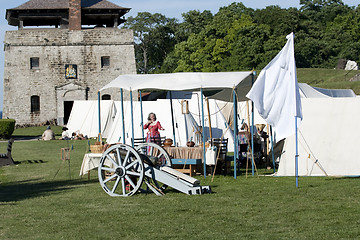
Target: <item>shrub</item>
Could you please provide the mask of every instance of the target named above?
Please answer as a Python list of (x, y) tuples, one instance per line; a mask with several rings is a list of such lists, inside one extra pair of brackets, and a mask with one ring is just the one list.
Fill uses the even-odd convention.
[(0, 138), (10, 138), (14, 131), (15, 127), (15, 120), (13, 119), (0, 119)]

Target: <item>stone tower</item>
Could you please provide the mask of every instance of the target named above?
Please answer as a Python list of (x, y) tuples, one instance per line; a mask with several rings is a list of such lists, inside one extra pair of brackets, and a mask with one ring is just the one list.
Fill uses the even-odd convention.
[[(123, 17), (130, 9), (118, 6), (105, 0), (31, 0), (15, 8), (6, 10), (6, 18), (9, 25), (17, 26), (19, 30), (6, 32), (4, 43), (5, 58), (4, 75), (4, 94), (3, 117), (14, 118), (19, 125), (27, 124), (34, 125), (56, 119), (59, 125), (66, 125), (74, 100), (95, 100), (99, 89), (121, 74), (136, 74), (133, 31), (125, 29), (119, 29), (118, 26), (125, 21)], [(118, 89), (101, 92), (103, 99), (119, 100)]]

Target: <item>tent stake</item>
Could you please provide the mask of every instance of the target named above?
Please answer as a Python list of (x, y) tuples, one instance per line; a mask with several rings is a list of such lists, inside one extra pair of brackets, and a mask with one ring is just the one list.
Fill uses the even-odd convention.
[(121, 95), (121, 105), (122, 121), (122, 128), (123, 134), (122, 132), (123, 141), (124, 145), (126, 143), (125, 138), (125, 127), (124, 123), (125, 125), (124, 118), (124, 109), (123, 94), (123, 90), (121, 87), (120, 91)]
[(201, 92), (200, 96), (201, 100), (201, 104), (202, 116), (202, 129), (203, 145), (203, 159), (204, 167), (203, 165), (204, 171), (204, 178), (206, 178), (206, 154), (205, 143), (205, 139), (204, 122), (204, 112), (203, 95), (203, 91), (202, 86), (200, 90)]

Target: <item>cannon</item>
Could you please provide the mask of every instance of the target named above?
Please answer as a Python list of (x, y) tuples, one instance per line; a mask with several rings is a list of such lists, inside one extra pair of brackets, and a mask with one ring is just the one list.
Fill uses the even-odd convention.
[(171, 159), (165, 149), (154, 143), (142, 143), (135, 148), (125, 144), (118, 144), (110, 147), (102, 155), (98, 169), (98, 174), (100, 185), (107, 194), (111, 196), (131, 196), (139, 192), (149, 192), (151, 191), (157, 195), (164, 195), (164, 192), (168, 186), (179, 191), (189, 195), (194, 195), (198, 194), (211, 193), (211, 186), (201, 186), (199, 180), (184, 174), (171, 168)]

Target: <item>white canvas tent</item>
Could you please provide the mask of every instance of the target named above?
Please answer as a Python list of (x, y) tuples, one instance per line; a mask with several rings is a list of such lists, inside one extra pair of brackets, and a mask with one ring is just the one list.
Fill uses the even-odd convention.
[[(162, 74), (136, 75), (121, 75), (119, 76), (101, 89), (99, 91), (109, 88), (118, 88), (131, 91), (142, 90), (157, 90), (180, 91), (201, 91), (202, 94), (211, 98), (225, 101), (229, 101), (229, 96), (233, 95), (233, 101), (242, 100), (246, 100), (245, 94), (250, 90), (253, 80), (253, 76), (252, 72), (218, 72), (216, 73), (184, 73)], [(206, 173), (205, 150), (205, 144), (203, 144), (204, 152), (204, 176)], [(203, 102), (201, 97), (202, 113), (204, 113)], [(204, 114), (202, 114), (202, 125), (204, 125)], [(234, 160), (237, 156), (236, 151), (237, 147), (235, 148)], [(237, 117), (234, 121), (237, 129)], [(234, 161), (234, 168), (236, 168), (236, 161)], [(234, 171), (234, 176), (236, 179), (236, 171)], [(237, 138), (237, 134), (235, 134), (233, 138)]]
[[(73, 107), (68, 121), (67, 127), (70, 134), (77, 131), (89, 137), (97, 137), (99, 132), (98, 107), (98, 101), (74, 101)], [(101, 102), (101, 128), (103, 137), (107, 137), (108, 131), (113, 123), (116, 112), (117, 111), (113, 100), (105, 100)]]
[(245, 96), (250, 89), (252, 84), (252, 72), (225, 72), (203, 73), (195, 73), (187, 72), (185, 73), (159, 74), (150, 74), (138, 75), (134, 74), (130, 75), (121, 75), (99, 90), (101, 91), (108, 88), (122, 88), (130, 91), (146, 89), (160, 90), (181, 91), (187, 90), (190, 91), (198, 91), (202, 88), (205, 95), (209, 95), (212, 99), (216, 99), (225, 101), (229, 101), (229, 96), (231, 96), (234, 88), (239, 100), (247, 100)]
[[(299, 176), (360, 176), (360, 158), (356, 147), (354, 147), (358, 140), (360, 133), (357, 126), (360, 121), (360, 98), (302, 98), (304, 120), (299, 129)], [(295, 165), (294, 161), (295, 149), (295, 136), (290, 136), (285, 141), (283, 150), (279, 159), (280, 163), (276, 176), (295, 176)]]
[(335, 98), (342, 97), (356, 97), (355, 93), (350, 89), (328, 89), (313, 87), (305, 83), (299, 83), (300, 96), (303, 98), (327, 98), (331, 97)]

